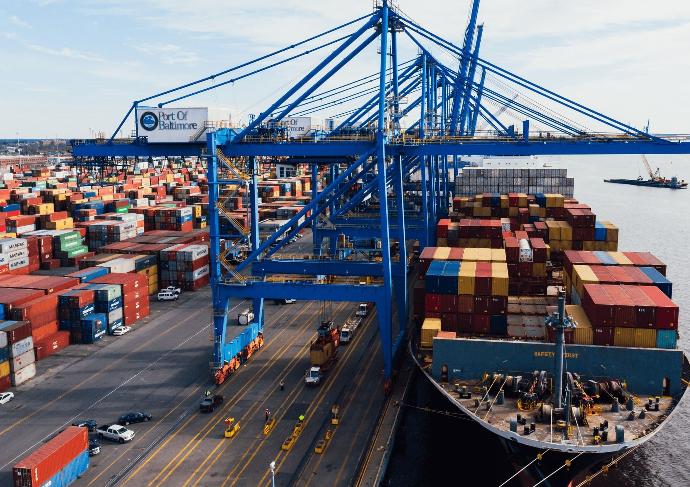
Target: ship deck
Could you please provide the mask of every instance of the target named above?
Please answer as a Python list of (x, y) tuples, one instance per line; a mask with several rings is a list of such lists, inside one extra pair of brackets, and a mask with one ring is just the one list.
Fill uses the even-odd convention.
[[(647, 397), (635, 398), (635, 419), (628, 420), (630, 412), (621, 404), (619, 412), (611, 412), (611, 405), (607, 403), (596, 404), (595, 413), (587, 415), (585, 424), (581, 420), (578, 425), (573, 425), (567, 439), (564, 431), (557, 429), (555, 422), (540, 422), (538, 418), (539, 413), (538, 409), (528, 411), (520, 410), (516, 399), (507, 397), (502, 405), (496, 404), (495, 395), (488, 394), (482, 401), (482, 392), (478, 382), (457, 380), (450, 383), (437, 383), (445, 390), (447, 394), (480, 420), (504, 432), (510, 432), (510, 419), (516, 418), (519, 413), (525, 418), (527, 427), (534, 421), (536, 430), (528, 435), (524, 434), (524, 425), (518, 424), (518, 435), (535, 441), (563, 445), (573, 445), (574, 447), (595, 446), (593, 428), (600, 425), (603, 421), (608, 421), (608, 440), (599, 442), (599, 446), (616, 445), (615, 425), (623, 425), (625, 433), (624, 443), (629, 443), (649, 435), (660, 425), (673, 408), (674, 404), (672, 397), (660, 397), (659, 411), (645, 411), (645, 417), (640, 419), (639, 414), (644, 408)], [(457, 392), (463, 386), (473, 393), (471, 399), (461, 399)], [(480, 406), (476, 406), (476, 399), (480, 399)]]

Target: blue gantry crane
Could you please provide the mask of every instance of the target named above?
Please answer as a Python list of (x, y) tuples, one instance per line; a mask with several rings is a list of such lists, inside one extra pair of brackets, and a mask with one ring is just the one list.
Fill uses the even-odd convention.
[[(134, 101), (110, 139), (101, 141), (72, 141), (75, 159), (102, 163), (165, 156), (206, 158), (208, 171), (210, 241), (215, 340), (211, 366), (219, 383), (225, 380), (238, 349), (226, 338), (229, 304), (234, 299), (253, 299), (254, 330), (263, 329), (263, 299), (310, 297), (322, 301), (375, 302), (386, 378), (392, 379), (394, 358), (408, 330), (408, 243), (415, 241), (422, 247), (434, 243), (436, 219), (446, 214), (453, 191), (450, 174), (457, 175), (461, 156), (482, 155), (494, 156), (600, 154), (690, 154), (690, 140), (681, 136), (651, 134), (635, 128), (544, 87), (479, 56), (484, 25), (477, 25), (480, 0), (473, 0), (462, 46), (438, 36), (383, 0), (376, 2), (373, 12), (266, 55), (160, 93)], [(158, 108), (268, 72), (329, 48), (330, 52), (296, 83), (242, 128), (219, 128), (208, 123), (193, 141), (170, 143), (151, 143), (137, 130), (127, 141), (114, 138), (135, 110), (157, 100)], [(258, 168), (261, 161), (310, 164), (312, 169), (311, 201), (295, 215), (263, 239), (259, 232)], [(222, 188), (247, 186), (249, 195), (249, 226), (234, 222), (222, 203)], [(327, 112), (336, 122), (329, 127), (290, 139), (282, 122), (290, 117), (307, 115)], [(303, 228), (311, 228), (316, 259), (280, 258), (284, 246)], [(369, 58), (370, 46), (378, 46), (376, 70), (368, 76), (342, 82), (353, 59)], [(374, 240), (374, 252), (339, 252), (338, 240)], [(319, 168), (327, 168), (328, 180), (319, 188)], [(406, 49), (418, 53), (403, 61), (398, 55)], [(230, 249), (245, 246), (241, 259)], [(451, 57), (457, 65), (442, 62)], [(490, 129), (478, 130), (480, 123)]]

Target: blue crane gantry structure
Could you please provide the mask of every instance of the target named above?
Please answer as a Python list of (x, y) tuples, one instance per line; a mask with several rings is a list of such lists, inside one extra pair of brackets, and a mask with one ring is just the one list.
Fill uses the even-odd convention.
[[(233, 353), (226, 342), (229, 302), (233, 299), (252, 299), (256, 325), (262, 328), (264, 298), (305, 298), (328, 301), (376, 302), (386, 379), (392, 378), (394, 357), (408, 330), (408, 242), (417, 240), (422, 247), (434, 242), (436, 219), (446, 214), (453, 191), (450, 174), (457, 175), (460, 157), (469, 155), (690, 154), (690, 141), (684, 136), (654, 135), (630, 126), (505, 69), (479, 56), (484, 26), (476, 26), (480, 0), (474, 0), (462, 46), (458, 46), (423, 27), (384, 0), (375, 3), (374, 12), (277, 51), (201, 79), (135, 101), (108, 141), (73, 141), (74, 158), (99, 162), (163, 156), (200, 156), (207, 157), (214, 327), (215, 337), (212, 368), (221, 382)], [(256, 75), (334, 45), (332, 51), (307, 74), (242, 129), (209, 127), (205, 142), (151, 144), (137, 133), (126, 141), (114, 139), (132, 112), (146, 102), (163, 99), (161, 107)], [(262, 240), (259, 233), (258, 164), (265, 160), (312, 164), (312, 199), (297, 214)], [(341, 122), (336, 126), (295, 139), (287, 139), (281, 123), (286, 117), (328, 112)], [(380, 238), (380, 260), (339, 260), (336, 240), (342, 235), (352, 238)], [(324, 89), (346, 70), (348, 64), (371, 45), (379, 44), (378, 69), (374, 74)], [(222, 191), (241, 186), (249, 187), (249, 228), (233, 220), (224, 208)], [(275, 255), (296, 234), (306, 227), (312, 228), (316, 258), (280, 258)], [(250, 250), (244, 260), (230, 264), (227, 246), (248, 244)], [(399, 43), (403, 35), (418, 54), (408, 61), (399, 61)], [(260, 67), (254, 66), (308, 44), (308, 50)], [(319, 167), (328, 167), (328, 183), (318, 190)], [(329, 241), (329, 251), (321, 256), (322, 241)], [(457, 60), (457, 66), (442, 62), (443, 56)], [(591, 130), (582, 123), (594, 124), (604, 130)], [(478, 131), (480, 121), (491, 130)], [(369, 278), (366, 285), (358, 284), (363, 275)], [(411, 200), (419, 202), (419, 210), (411, 206)], [(522, 123), (516, 129), (509, 118)], [(201, 85), (213, 80), (211, 88)]]

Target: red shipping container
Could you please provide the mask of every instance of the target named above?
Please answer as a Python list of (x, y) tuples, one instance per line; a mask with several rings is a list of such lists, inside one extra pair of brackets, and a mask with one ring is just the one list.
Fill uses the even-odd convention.
[(426, 318), (434, 318), (441, 319), (441, 313), (433, 312), (426, 312), (425, 315)]
[[(440, 302), (440, 311), (443, 313), (451, 313), (455, 314), (457, 310), (457, 295), (441, 295)], [(452, 331), (451, 329), (447, 331)]]
[(55, 333), (46, 337), (39, 341), (35, 342), (35, 348), (34, 346), (36, 360), (40, 361), (70, 345), (70, 331), (56, 331)]
[(611, 327), (593, 327), (593, 345), (605, 345), (610, 346), (614, 345), (615, 328)]
[(457, 315), (453, 313), (443, 313), (441, 316), (442, 331), (448, 331), (457, 332)]
[(113, 273), (98, 277), (89, 282), (105, 284), (120, 284), (122, 287), (122, 295), (126, 294), (138, 288), (147, 288), (147, 283), (146, 276), (130, 273)]
[(507, 308), (507, 296), (490, 296), (489, 310), (491, 315), (501, 315), (506, 314)]
[(604, 285), (592, 284), (584, 284), (583, 306), (593, 326), (599, 326), (610, 327), (615, 326), (615, 306), (616, 304), (606, 291)]
[(57, 319), (58, 294), (49, 294), (15, 307), (10, 312), (12, 319), (23, 321), (29, 321), (33, 327), (38, 326)]
[(460, 314), (466, 314), (470, 315), (470, 314), (474, 313), (474, 296), (470, 295), (459, 295), (457, 299), (457, 312)]
[(425, 310), (428, 312), (433, 312), (440, 313), (441, 300), (440, 295), (431, 293), (426, 293), (425, 298)]
[(30, 336), (31, 336), (31, 327), (29, 323), (23, 322), (19, 322), (11, 326), (2, 329), (7, 335), (7, 340), (10, 345)]
[(640, 289), (648, 296), (655, 305), (656, 328), (663, 329), (678, 329), (679, 311), (679, 307), (656, 286), (643, 286), (638, 289)]
[(79, 455), (88, 449), (88, 430), (84, 427), (69, 426), (63, 431), (13, 466), (14, 486), (19, 487), (42, 486)]
[(460, 333), (472, 333), (472, 314), (457, 314), (457, 331)]
[(4, 392), (5, 391), (11, 387), (11, 380), (9, 374), (8, 376), (0, 377), (0, 392)]
[(35, 327), (37, 326), (32, 326), (32, 336), (35, 345), (39, 341), (54, 334), (59, 331), (58, 321), (57, 320)]
[(603, 286), (608, 294), (613, 300), (615, 304), (615, 318), (614, 320), (615, 326), (622, 327), (634, 327), (635, 323), (635, 308), (632, 300), (625, 290), (627, 286), (609, 285), (603, 285)]
[[(14, 306), (18, 306), (44, 295), (43, 291), (32, 289), (22, 289), (10, 287), (2, 287), (0, 290), (0, 303), (5, 304), (5, 313), (8, 314)], [(12, 279), (20, 280), (14, 276), (8, 276)]]
[(474, 301), (473, 305), (474, 313), (477, 314), (487, 315), (490, 314), (491, 300), (491, 296), (474, 296)]
[(655, 304), (639, 286), (628, 286), (626, 291), (635, 304), (635, 326), (641, 328), (656, 328), (656, 321)]
[(490, 334), (490, 316), (486, 315), (480, 315), (474, 314), (476, 315), (472, 315), (472, 332), (480, 334)]

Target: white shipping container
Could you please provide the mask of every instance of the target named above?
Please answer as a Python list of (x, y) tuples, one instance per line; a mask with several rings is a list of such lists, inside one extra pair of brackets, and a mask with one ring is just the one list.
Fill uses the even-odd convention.
[(527, 239), (519, 239), (519, 262), (533, 262), (533, 252)]
[(106, 267), (110, 269), (110, 273), (127, 273), (135, 271), (135, 263), (134, 259), (124, 258), (117, 258), (97, 265), (101, 267)]
[(0, 349), (8, 347), (7, 346), (7, 336), (6, 332), (2, 331), (0, 331)]
[(9, 263), (9, 254), (5, 253), (0, 253), (0, 265), (5, 265)]
[(9, 259), (9, 261), (17, 260), (23, 258), (27, 258), (29, 257), (29, 253), (28, 249), (18, 249), (9, 252), (5, 255), (7, 255)]
[(27, 258), (22, 258), (20, 259), (15, 260), (9, 262), (9, 268), (10, 270), (14, 270), (20, 268), (27, 267), (29, 264), (29, 259)]
[(10, 359), (10, 364), (11, 370), (15, 372), (20, 370), (34, 363), (35, 363), (35, 356), (33, 348), (31, 350)]
[(32, 225), (26, 225), (21, 227), (17, 227), (16, 232), (16, 234), (20, 235), (23, 234), (36, 230), (36, 228), (35, 224), (30, 224)]
[(209, 274), (209, 265), (205, 265), (192, 273), (192, 280), (197, 280)]
[(36, 376), (36, 369), (35, 364), (31, 364), (18, 370), (11, 374), (11, 382), (13, 386), (18, 386), (26, 382), (32, 378)]
[(117, 320), (122, 319), (123, 315), (123, 311), (122, 307), (118, 307), (112, 311), (108, 314), (108, 323), (112, 323)]
[(29, 350), (33, 351), (33, 340), (31, 336), (16, 342), (10, 346), (9, 353), (10, 357), (16, 357), (25, 353), (29, 351)]
[(0, 240), (0, 253), (8, 253), (14, 250), (23, 249), (27, 249), (27, 242), (25, 239), (12, 238), (8, 239), (4, 239)]
[(205, 256), (209, 254), (209, 247), (205, 245), (189, 245), (180, 252), (177, 253), (185, 255), (182, 260), (189, 261), (193, 261)]

